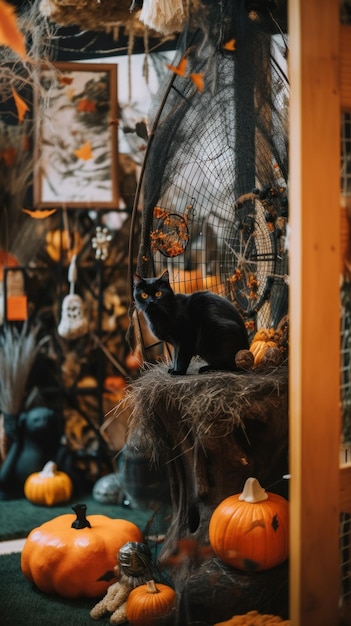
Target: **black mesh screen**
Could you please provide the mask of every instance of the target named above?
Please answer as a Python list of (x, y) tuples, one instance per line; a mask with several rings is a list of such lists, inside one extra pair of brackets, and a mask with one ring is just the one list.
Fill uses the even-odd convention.
[(144, 276), (157, 275), (167, 267), (176, 291), (188, 292), (198, 289), (211, 289), (232, 299), (238, 306), (252, 331), (258, 326), (276, 326), (287, 311), (287, 264), (286, 241), (288, 217), (287, 192), (287, 133), (288, 83), (285, 72), (286, 41), (269, 3), (260, 2), (255, 9), (239, 1), (215, 2), (211, 0), (191, 18), (191, 28), (180, 37), (180, 47), (170, 70), (170, 80), (154, 101), (153, 124), (144, 164), (142, 229), (136, 272)]

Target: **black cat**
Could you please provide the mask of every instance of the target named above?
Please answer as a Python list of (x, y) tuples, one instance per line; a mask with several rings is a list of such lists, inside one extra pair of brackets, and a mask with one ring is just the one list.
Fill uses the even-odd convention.
[(174, 375), (185, 375), (193, 356), (199, 355), (208, 365), (201, 367), (198, 372), (203, 372), (211, 370), (236, 370), (235, 361), (235, 355), (240, 350), (249, 348), (248, 335), (243, 321), (239, 313), (228, 299), (208, 291), (198, 291), (191, 294), (175, 294), (170, 285), (168, 270), (159, 277), (153, 278), (143, 278), (134, 274), (134, 298), (136, 306), (143, 313), (152, 333), (160, 340), (170, 343), (174, 348), (173, 363), (168, 372)]

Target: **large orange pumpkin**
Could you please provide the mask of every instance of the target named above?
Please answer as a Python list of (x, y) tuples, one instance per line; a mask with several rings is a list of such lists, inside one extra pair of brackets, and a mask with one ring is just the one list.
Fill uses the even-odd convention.
[(49, 594), (55, 593), (65, 598), (96, 597), (102, 596), (111, 584), (111, 577), (105, 574), (113, 572), (117, 562), (117, 555), (121, 547), (128, 541), (143, 542), (143, 537), (139, 528), (132, 522), (121, 519), (113, 519), (103, 515), (85, 516), (86, 504), (72, 506), (77, 515), (67, 514), (56, 517), (31, 531), (26, 540), (21, 554), (21, 568), (25, 577), (43, 592)]
[(169, 614), (173, 609), (175, 605), (176, 595), (174, 589), (167, 585), (158, 583), (156, 584), (152, 579), (145, 584), (139, 586), (132, 590), (128, 597), (126, 605), (126, 613), (128, 621), (131, 626), (153, 626), (161, 618)]
[(218, 557), (231, 566), (241, 570), (255, 571), (273, 568), (286, 560), (288, 556), (289, 540), (288, 528), (289, 518), (289, 508), (288, 501), (280, 495), (265, 491), (258, 482), (256, 478), (248, 478), (246, 482), (242, 493), (230, 496), (222, 501), (214, 511), (211, 517), (209, 527), (209, 537), (211, 546)]

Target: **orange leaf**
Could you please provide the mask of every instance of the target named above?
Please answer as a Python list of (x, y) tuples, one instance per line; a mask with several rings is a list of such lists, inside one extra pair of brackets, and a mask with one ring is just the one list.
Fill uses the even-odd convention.
[(22, 98), (18, 95), (16, 91), (12, 87), (12, 94), (15, 101), (16, 106), (18, 115), (18, 120), (21, 124), (23, 121), (25, 114), (29, 109), (29, 108)]
[(196, 86), (199, 91), (202, 92), (204, 88), (204, 84), (203, 75), (202, 73), (191, 73), (189, 76), (193, 82)]
[(34, 211), (26, 209), (22, 209), (22, 212), (26, 213), (26, 214), (35, 219), (44, 219), (50, 216), (55, 213), (58, 210), (55, 208), (56, 209), (46, 210), (36, 210)]
[(82, 99), (78, 102), (77, 107), (77, 111), (80, 112), (96, 112), (96, 104), (94, 101), (87, 99)]
[(14, 147), (10, 145), (10, 147), (0, 153), (0, 157), (4, 162), (6, 167), (10, 167), (15, 163), (16, 157), (16, 151)]
[(230, 51), (234, 51), (236, 48), (236, 41), (234, 38), (228, 41), (224, 44), (223, 45), (223, 49)]
[(87, 161), (94, 157), (93, 156), (93, 155), (90, 142), (88, 141), (80, 148), (74, 151), (74, 154), (79, 158)]
[(175, 66), (167, 64), (166, 67), (172, 71), (176, 74), (183, 77), (185, 76), (187, 65), (187, 60), (186, 58), (182, 58), (179, 63), (178, 66)]
[(0, 44), (10, 47), (15, 52), (23, 59), (26, 57), (25, 39), (23, 34), (18, 30), (16, 14), (14, 7), (2, 0), (0, 0)]
[(64, 76), (58, 76), (58, 82), (63, 85), (71, 85), (73, 81), (73, 79), (72, 77)]

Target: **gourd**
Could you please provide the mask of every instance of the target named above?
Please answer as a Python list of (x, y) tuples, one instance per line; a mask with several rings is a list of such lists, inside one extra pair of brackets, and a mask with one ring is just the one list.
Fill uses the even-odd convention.
[(274, 615), (270, 614), (260, 614), (257, 610), (253, 610), (244, 614), (234, 615), (231, 619), (221, 622), (214, 624), (214, 626), (277, 626), (275, 625), (284, 626), (292, 626), (291, 620), (284, 620), (279, 616)]
[(34, 504), (38, 505), (51, 506), (68, 501), (71, 497), (73, 492), (73, 485), (71, 479), (67, 473), (57, 470), (57, 465), (52, 461), (48, 461), (40, 472), (31, 473), (27, 478), (24, 484), (24, 494), (27, 499)]
[(242, 349), (237, 352), (235, 356), (235, 363), (238, 368), (242, 370), (250, 370), (253, 368), (254, 364), (254, 358), (253, 354), (250, 350), (246, 349)]
[(126, 613), (128, 621), (131, 626), (153, 626), (158, 620), (171, 612), (175, 605), (176, 595), (174, 589), (167, 585), (158, 583), (156, 584), (152, 579), (146, 583), (137, 587), (131, 591), (128, 597), (126, 605)]
[[(259, 328), (253, 338), (250, 346), (250, 350), (254, 355), (254, 367), (266, 365), (279, 365), (282, 361), (287, 349), (287, 336), (282, 326), (277, 328)], [(262, 361), (262, 357), (265, 357), (263, 364)]]
[(252, 342), (250, 346), (250, 350), (254, 357), (254, 367), (258, 367), (266, 351), (270, 347), (277, 347), (277, 344), (273, 341), (257, 340)]
[(263, 489), (257, 479), (250, 477), (246, 482), (242, 493), (230, 496), (222, 501), (216, 508), (211, 517), (209, 525), (209, 538), (211, 546), (217, 556), (226, 563), (240, 570), (256, 571), (270, 569), (284, 562), (288, 558), (289, 538), (288, 534), (289, 518), (289, 505), (287, 500), (278, 494), (267, 492)]
[(121, 519), (113, 519), (103, 515), (93, 515), (86, 517), (86, 504), (77, 504), (72, 507), (76, 514), (65, 514), (52, 519), (31, 531), (24, 544), (21, 557), (21, 568), (24, 576), (44, 593), (55, 594), (71, 599), (86, 597), (92, 598), (102, 596), (110, 585), (113, 578), (117, 555), (121, 547), (128, 541), (143, 542), (142, 532), (134, 523)]

